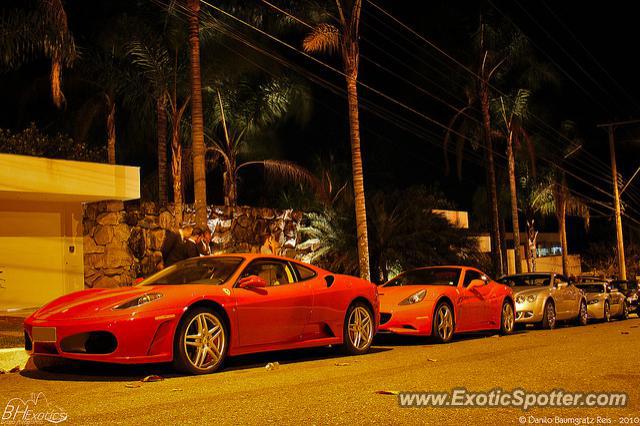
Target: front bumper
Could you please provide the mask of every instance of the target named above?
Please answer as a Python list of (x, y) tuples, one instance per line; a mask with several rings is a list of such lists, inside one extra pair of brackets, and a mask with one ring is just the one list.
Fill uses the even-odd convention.
[(604, 319), (604, 301), (599, 301), (599, 302), (592, 304), (588, 304), (587, 307), (588, 318), (591, 319)]
[[(180, 316), (179, 312), (170, 312), (156, 311), (145, 313), (136, 312), (135, 315), (127, 314), (104, 318), (52, 320), (33, 318), (29, 318), (24, 322), (25, 336), (25, 349), (32, 355), (42, 355), (80, 360), (127, 364), (132, 364), (162, 362), (168, 362), (172, 360), (173, 352), (173, 338), (178, 320)], [(78, 341), (79, 336), (99, 333), (114, 336), (116, 342), (115, 349), (107, 353), (88, 353), (88, 346), (69, 345), (69, 341)], [(34, 341), (33, 327), (55, 328), (55, 341)]]
[(381, 306), (380, 311), (380, 325), (378, 331), (380, 334), (391, 333), (401, 335), (430, 336), (432, 333), (432, 319), (431, 310), (422, 305), (420, 309), (415, 306), (421, 304), (421, 302), (415, 305), (389, 307)]
[(516, 303), (515, 307), (516, 315), (515, 322), (519, 324), (532, 324), (542, 322), (543, 318), (543, 310), (544, 304), (537, 298), (532, 302), (525, 301), (521, 303)]

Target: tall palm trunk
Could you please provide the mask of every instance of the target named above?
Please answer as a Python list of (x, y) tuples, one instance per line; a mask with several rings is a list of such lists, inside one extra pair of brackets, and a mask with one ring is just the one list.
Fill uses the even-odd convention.
[(533, 213), (529, 213), (531, 214), (527, 214), (526, 225), (527, 223), (527, 252), (528, 272), (536, 272), (537, 247), (537, 232), (535, 228), (535, 220), (533, 217)]
[(520, 233), (518, 213), (517, 190), (516, 186), (515, 165), (515, 161), (513, 149), (513, 135), (510, 131), (509, 137), (507, 139), (507, 150), (508, 168), (512, 219), (515, 266), (515, 273), (519, 275), (522, 271), (522, 257), (520, 251)]
[(196, 224), (202, 227), (207, 226), (206, 191), (206, 179), (204, 133), (200, 60), (199, 22), (200, 0), (188, 0), (189, 16), (189, 33), (190, 55), (191, 81), (191, 109), (192, 131), (192, 151), (194, 186), (194, 201), (196, 213)]
[(498, 206), (498, 199), (496, 181), (495, 166), (493, 152), (493, 143), (491, 133), (491, 125), (488, 82), (483, 79), (480, 84), (481, 98), (481, 103), (483, 122), (483, 134), (485, 142), (485, 150), (487, 162), (487, 169), (488, 185), (490, 208), (491, 232), (492, 258), (494, 273), (498, 275), (503, 275), (504, 273), (502, 245), (500, 229), (500, 220)]
[(64, 96), (61, 87), (61, 73), (62, 65), (60, 59), (55, 56), (52, 60), (52, 64), (50, 78), (51, 89), (52, 99), (54, 104), (57, 108), (61, 108), (63, 104), (64, 100)]
[(180, 226), (183, 220), (183, 203), (182, 170), (182, 148), (180, 140), (179, 128), (175, 127), (172, 131), (171, 149), (172, 151), (172, 174), (175, 222), (177, 226)]
[(172, 166), (172, 178), (174, 206), (174, 216), (176, 226), (181, 226), (183, 219), (184, 195), (182, 159), (183, 161), (183, 150), (181, 141), (180, 126), (185, 111), (189, 102), (189, 99), (184, 100), (183, 104), (180, 107), (177, 102), (177, 95), (175, 89), (170, 102), (171, 110), (172, 127), (171, 140)]
[(156, 101), (157, 123), (157, 139), (158, 161), (158, 198), (161, 206), (166, 205), (168, 200), (167, 189), (167, 123), (166, 100), (166, 95), (164, 92)]
[(232, 206), (232, 207), (237, 205), (237, 170), (235, 160), (231, 160), (228, 165), (226, 170), (223, 175), (224, 197), (224, 202), (225, 206)]
[(566, 175), (562, 172), (561, 183), (556, 185), (556, 212), (559, 230), (559, 236), (561, 244), (562, 267), (564, 276), (568, 276), (568, 247), (566, 229), (566, 213), (567, 209), (566, 190)]
[(107, 144), (108, 164), (116, 164), (116, 133), (115, 120), (116, 106), (113, 97), (109, 95), (105, 95), (106, 100), (107, 112), (106, 126), (107, 130)]
[[(352, 169), (355, 200), (355, 207), (357, 234), (360, 277), (366, 280), (370, 280), (369, 250), (368, 243), (367, 218), (366, 207), (364, 184), (363, 167), (362, 163), (359, 124), (359, 113), (357, 89), (357, 64), (354, 69), (347, 73), (347, 89), (350, 131), (352, 162)], [(352, 58), (351, 61), (357, 61), (357, 59)]]

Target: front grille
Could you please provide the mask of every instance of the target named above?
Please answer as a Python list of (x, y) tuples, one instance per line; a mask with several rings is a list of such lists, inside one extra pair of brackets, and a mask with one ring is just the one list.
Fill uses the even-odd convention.
[(61, 341), (60, 345), (63, 352), (72, 353), (97, 354), (106, 354), (114, 352), (117, 347), (117, 341), (114, 335), (108, 332), (102, 331), (98, 331), (94, 332), (90, 332), (82, 333), (66, 337)]
[(380, 316), (380, 325), (387, 323), (391, 318), (392, 314), (388, 313), (381, 313)]

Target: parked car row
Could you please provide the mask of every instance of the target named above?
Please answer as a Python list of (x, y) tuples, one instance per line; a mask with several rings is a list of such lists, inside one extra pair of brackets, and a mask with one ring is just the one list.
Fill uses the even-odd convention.
[(337, 274), (287, 258), (254, 254), (228, 254), (189, 259), (171, 266), (131, 287), (112, 289), (91, 289), (69, 294), (50, 302), (25, 320), (25, 349), (37, 358), (48, 357), (127, 364), (171, 362), (178, 370), (193, 374), (209, 373), (218, 369), (226, 357), (257, 352), (335, 345), (351, 356), (368, 352), (376, 333), (393, 333), (403, 335), (432, 336), (439, 342), (449, 342), (456, 333), (491, 330), (510, 335), (517, 324), (538, 323), (547, 328), (554, 328), (558, 320), (570, 320), (585, 325), (589, 315), (597, 317), (601, 307), (605, 319), (618, 315), (626, 317), (631, 306), (626, 296), (631, 287), (608, 288), (608, 284), (589, 284), (579, 288), (558, 274), (527, 274), (506, 277), (496, 282), (478, 269), (458, 266), (425, 267), (405, 272), (379, 287), (359, 278)]

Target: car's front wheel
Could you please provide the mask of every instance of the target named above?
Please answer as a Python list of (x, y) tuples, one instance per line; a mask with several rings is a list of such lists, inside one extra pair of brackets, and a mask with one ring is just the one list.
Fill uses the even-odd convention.
[(587, 325), (588, 321), (588, 314), (587, 305), (585, 301), (581, 301), (580, 306), (580, 308), (578, 316), (576, 320), (577, 325), (582, 326)]
[(606, 322), (610, 322), (611, 318), (610, 305), (608, 301), (606, 301), (604, 305), (603, 317), (603, 321)]
[(504, 301), (502, 306), (501, 323), (500, 334), (505, 335), (512, 334), (514, 330), (515, 326), (515, 318), (513, 306), (508, 301)]
[(187, 312), (178, 327), (174, 344), (174, 365), (177, 370), (192, 374), (205, 374), (215, 372), (224, 361), (228, 346), (228, 332), (222, 316), (216, 312), (203, 308), (198, 308)]
[(438, 343), (447, 343), (452, 339), (454, 332), (454, 318), (451, 306), (446, 302), (440, 302), (435, 309), (434, 314), (432, 328), (432, 334)]
[(629, 308), (627, 304), (626, 300), (621, 303), (623, 303), (622, 310), (620, 317), (620, 319), (624, 320), (628, 319), (629, 315)]
[(556, 324), (556, 313), (555, 306), (553, 302), (549, 300), (545, 304), (544, 308), (543, 319), (541, 325), (543, 329), (551, 329), (555, 328)]
[(354, 303), (348, 309), (345, 319), (343, 335), (343, 346), (344, 352), (350, 355), (358, 355), (366, 353), (369, 349), (373, 340), (374, 332), (374, 319), (371, 311), (364, 303)]

